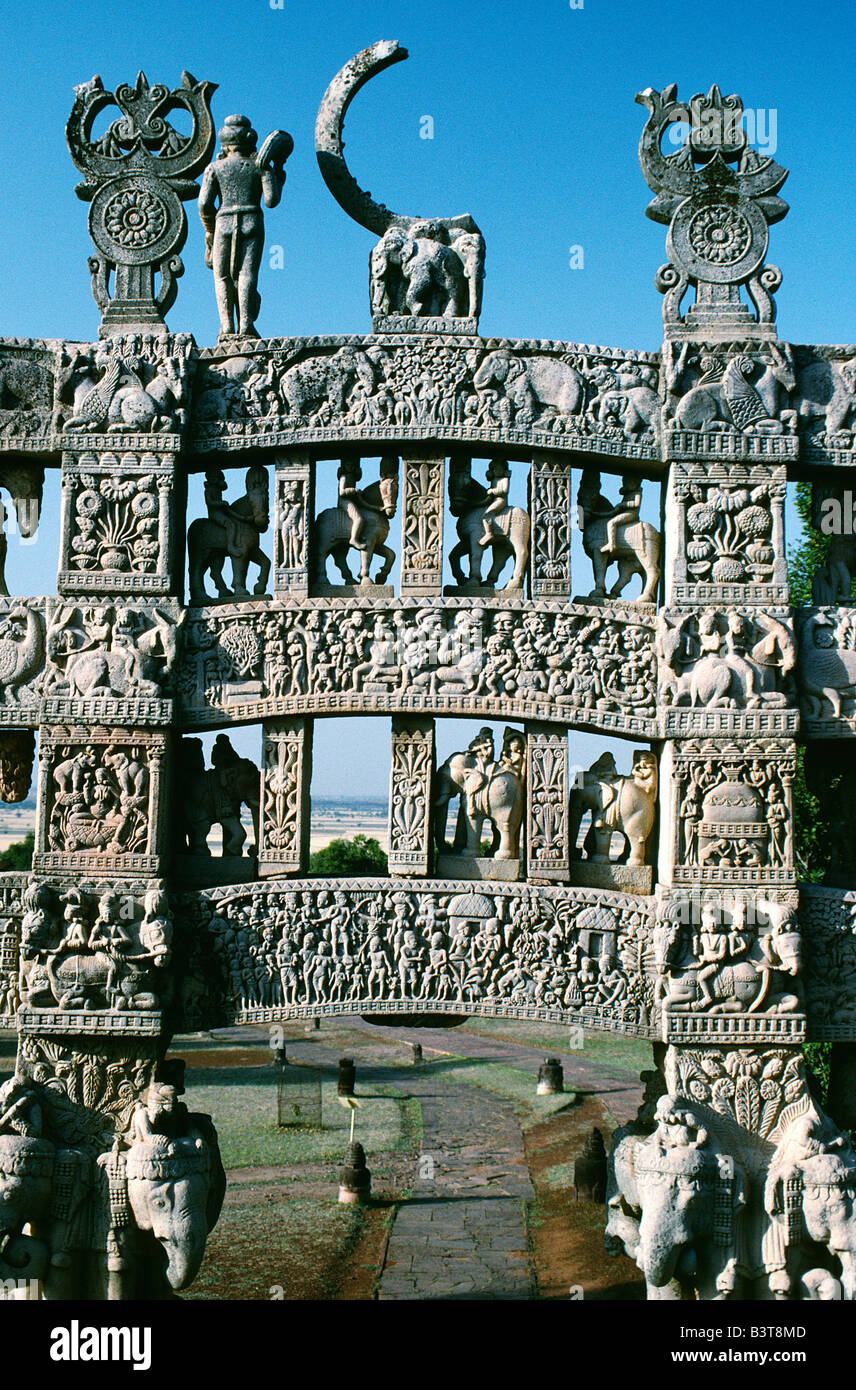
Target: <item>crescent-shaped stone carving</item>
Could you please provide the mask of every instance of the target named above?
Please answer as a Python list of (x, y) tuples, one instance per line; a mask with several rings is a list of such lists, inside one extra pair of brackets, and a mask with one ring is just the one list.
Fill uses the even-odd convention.
[[(373, 199), (370, 193), (361, 189), (349, 171), (343, 154), (344, 142), (342, 137), (345, 115), (354, 96), (371, 77), (409, 56), (407, 50), (399, 45), (398, 40), (387, 41), (381, 40), (364, 49), (345, 64), (329, 85), (320, 104), (315, 127), (315, 145), (319, 168), (330, 192), (350, 217), (380, 237), (394, 224), (406, 228), (423, 219), (395, 213)], [(474, 232), (479, 231), (472, 218), (466, 214), (452, 218), (432, 219), (446, 226)]]

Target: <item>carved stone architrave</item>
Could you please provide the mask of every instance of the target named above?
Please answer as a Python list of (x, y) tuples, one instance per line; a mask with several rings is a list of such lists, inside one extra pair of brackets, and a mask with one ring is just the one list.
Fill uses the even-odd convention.
[(166, 773), (167, 735), (153, 730), (83, 726), (55, 726), (41, 731), (39, 746), (38, 812), (33, 866), (36, 871), (113, 876), (124, 873), (159, 874), (165, 865)]
[(666, 515), (667, 548), (672, 560), (667, 571), (666, 604), (675, 606), (784, 605), (788, 603), (787, 564), (784, 521), (787, 470), (781, 465), (687, 463), (672, 465), (667, 492)]
[(310, 792), (312, 757), (312, 719), (292, 719), (264, 725), (260, 835), (258, 863), (260, 876), (305, 873), (308, 868), (310, 829)]
[(532, 459), (529, 488), (529, 506), (532, 528), (530, 563), (530, 590), (533, 600), (548, 599), (563, 599), (570, 602), (572, 593), (571, 558), (571, 539), (573, 496), (571, 470), (567, 462), (557, 462), (552, 456), (535, 453)]
[(445, 461), (443, 457), (424, 458), (410, 457), (402, 455), (402, 484), (401, 499), (402, 523), (401, 596), (426, 597), (442, 594), (444, 493)]
[(174, 527), (172, 514), (176, 456), (170, 450), (154, 453), (150, 439), (142, 447), (114, 452), (109, 437), (82, 451), (66, 451), (63, 455), (63, 512), (58, 587), (61, 594), (131, 594), (150, 595), (175, 593), (178, 586), (173, 547)]
[(671, 788), (664, 815), (669, 823), (663, 837), (665, 853), (661, 861), (661, 879), (688, 886), (789, 887), (796, 885), (792, 821), (796, 745), (789, 739), (749, 737), (737, 741), (706, 739), (667, 742), (661, 785)]
[(184, 1006), (181, 1025), (184, 1030), (362, 1012), (404, 1015), (431, 1011), (584, 1025), (657, 1040), (653, 973), (648, 966), (652, 900), (614, 891), (453, 879), (365, 879), (345, 877), (235, 884), (179, 894), (172, 903), (188, 945), (186, 974), (195, 991)]
[(435, 737), (433, 720), (399, 716), (393, 716), (390, 784), (388, 864), (390, 873), (397, 876), (425, 877), (431, 870), (431, 791), (435, 760)]
[(273, 551), (274, 555), (273, 576), (274, 596), (288, 598), (307, 598), (309, 593), (309, 549), (312, 519), (314, 515), (314, 470), (309, 455), (279, 455), (275, 461), (274, 520)]
[(307, 714), (392, 713), (452, 715), (485, 720), (512, 718), (583, 726), (650, 740), (660, 736), (656, 702), (655, 618), (628, 605), (542, 602), (536, 612), (522, 600), (465, 598), (427, 607), (412, 599), (395, 601), (371, 599), (361, 596), (351, 600), (310, 600), (301, 608), (282, 601), (259, 606), (249, 603), (194, 609), (186, 619), (175, 687), (185, 722), (197, 728)]
[(568, 881), (570, 870), (570, 851), (568, 805), (569, 792), (568, 739), (565, 731), (540, 724), (527, 724), (525, 730), (527, 738), (526, 838), (527, 878), (533, 882)]

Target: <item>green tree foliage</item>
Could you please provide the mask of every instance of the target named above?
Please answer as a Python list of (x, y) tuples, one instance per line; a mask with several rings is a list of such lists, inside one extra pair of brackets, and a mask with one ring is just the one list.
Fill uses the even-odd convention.
[(29, 870), (32, 865), (34, 850), (34, 832), (28, 832), (24, 840), (13, 843), (5, 850), (0, 853), (0, 871), (16, 871)]
[(794, 505), (803, 525), (803, 538), (797, 546), (791, 547), (788, 557), (788, 576), (791, 604), (795, 606), (807, 606), (812, 604), (812, 579), (819, 568), (825, 563), (831, 537), (825, 535), (812, 524), (811, 482), (798, 482), (795, 488)]
[(325, 847), (310, 856), (309, 873), (314, 876), (386, 876), (388, 872), (387, 856), (376, 839), (358, 833), (351, 841), (343, 838), (334, 839)]
[[(819, 801), (807, 788), (804, 770), (805, 748), (799, 747), (793, 788), (795, 855), (799, 877), (805, 881), (822, 882), (828, 861), (830, 841), (828, 823), (822, 815)], [(811, 483), (798, 482), (795, 491), (795, 508), (803, 524), (803, 537), (800, 544), (790, 549), (788, 559), (788, 576), (791, 605), (807, 606), (812, 604), (812, 580), (815, 573), (825, 562), (830, 540), (812, 525), (811, 502)], [(813, 1075), (820, 1102), (825, 1104), (828, 1088), (832, 1045), (829, 1041), (805, 1044), (804, 1053), (809, 1072)]]

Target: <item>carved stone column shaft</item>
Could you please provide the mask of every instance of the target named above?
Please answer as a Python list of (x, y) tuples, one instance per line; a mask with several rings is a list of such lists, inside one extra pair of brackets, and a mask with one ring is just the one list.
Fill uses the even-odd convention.
[(403, 876), (426, 876), (430, 871), (431, 845), (431, 795), (435, 756), (434, 722), (429, 718), (393, 717), (390, 785), (388, 870), (393, 874)]
[(299, 718), (268, 723), (264, 728), (259, 857), (259, 874), (264, 877), (279, 874), (296, 874), (305, 872), (308, 866), (310, 821), (310, 792), (312, 753), (312, 720)]

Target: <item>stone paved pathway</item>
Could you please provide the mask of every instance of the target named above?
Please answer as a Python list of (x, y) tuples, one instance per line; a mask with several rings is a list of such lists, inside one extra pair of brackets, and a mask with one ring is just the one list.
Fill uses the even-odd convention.
[[(359, 1074), (403, 1089), (420, 1100), (424, 1138), (411, 1198), (399, 1206), (392, 1226), (378, 1292), (379, 1300), (523, 1300), (535, 1296), (534, 1274), (528, 1247), (524, 1203), (534, 1197), (513, 1102), (409, 1068), (379, 1066), (370, 1042), (383, 1031), (352, 1016), (340, 1021), (350, 1032), (366, 1032), (367, 1049), (375, 1058), (365, 1069), (358, 1057)], [(384, 1036), (384, 1044), (421, 1042), (426, 1055), (442, 1052), (532, 1068), (533, 1086), (544, 1053), (532, 1047), (459, 1030), (408, 1028), (404, 1036), (390, 1029)], [(635, 1115), (642, 1088), (607, 1068), (567, 1054), (562, 1057), (567, 1088), (595, 1091), (617, 1125)], [(288, 1040), (288, 1056), (334, 1067), (342, 1049), (324, 1046), (324, 1033)], [(240, 1037), (245, 1030), (234, 1029), (229, 1036)]]
[(379, 1299), (526, 1299), (533, 1291), (523, 1203), (534, 1196), (526, 1164), (522, 1138), (511, 1102), (415, 1074), (407, 1080), (410, 1093), (419, 1097), (423, 1119), (423, 1142), (413, 1197), (399, 1208), (393, 1226), (379, 1288)]

